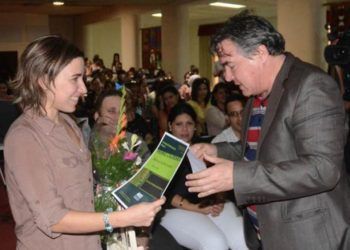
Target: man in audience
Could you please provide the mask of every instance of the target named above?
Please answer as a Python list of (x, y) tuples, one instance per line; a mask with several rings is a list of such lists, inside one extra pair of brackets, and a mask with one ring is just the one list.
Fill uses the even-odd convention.
[(270, 250), (289, 249), (349, 249), (350, 236), (349, 229), (350, 194), (348, 182), (343, 163), (344, 131), (344, 110), (339, 88), (333, 79), (321, 70), (300, 60), (284, 50), (284, 39), (266, 19), (257, 16), (241, 14), (229, 19), (222, 29), (213, 37), (212, 44), (224, 69), (226, 81), (233, 80), (240, 88), (245, 96), (250, 97), (243, 115), (242, 128), (243, 154), (234, 160), (230, 144), (199, 144), (192, 146), (193, 153), (214, 165), (202, 171), (188, 175), (186, 184), (191, 192), (197, 192), (199, 197), (233, 189), (237, 203), (244, 208), (245, 237), (249, 249), (266, 249)]
[(242, 115), (245, 102), (245, 98), (243, 96), (236, 94), (238, 95), (232, 95), (227, 98), (225, 106), (225, 111), (229, 121), (229, 127), (225, 129), (215, 137), (213, 138), (212, 143), (224, 142), (235, 143), (240, 141), (241, 137), (241, 127)]
[(8, 87), (6, 83), (4, 83), (0, 82), (0, 115), (1, 119), (0, 126), (0, 143), (3, 143), (6, 134), (10, 126), (15, 119), (20, 115), (20, 111), (14, 103), (13, 105), (14, 96), (9, 94), (8, 91)]
[(0, 82), (0, 101), (12, 101), (14, 100), (14, 96), (9, 94), (8, 91), (8, 87), (6, 83), (2, 82)]

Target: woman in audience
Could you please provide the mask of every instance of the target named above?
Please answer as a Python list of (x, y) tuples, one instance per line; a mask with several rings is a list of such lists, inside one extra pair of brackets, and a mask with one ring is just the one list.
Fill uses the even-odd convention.
[(116, 74), (118, 71), (118, 70), (122, 69), (119, 67), (121, 66), (120, 57), (119, 53), (114, 53), (113, 56), (113, 60), (111, 66), (111, 68), (112, 72)]
[[(119, 111), (122, 93), (116, 90), (108, 90), (101, 93), (101, 94), (97, 99), (94, 116), (95, 121), (96, 121), (90, 137), (90, 141), (89, 146), (92, 153), (96, 152), (98, 150), (102, 150), (106, 149), (115, 134), (115, 130), (119, 119)], [(153, 224), (151, 229), (144, 228), (141, 230), (136, 230), (138, 245), (146, 247), (149, 245), (151, 249), (155, 250), (172, 249), (179, 249), (180, 247), (174, 239), (165, 228), (164, 228), (157, 222)], [(147, 160), (150, 155), (150, 153), (145, 142), (144, 141), (133, 151), (140, 156), (143, 162)], [(127, 140), (130, 144), (133, 133), (127, 132), (126, 135)], [(94, 177), (97, 183), (99, 183), (98, 177), (94, 171)], [(149, 232), (152, 236), (149, 243)]]
[[(95, 123), (91, 133), (89, 145), (91, 151), (103, 149), (107, 149), (110, 142), (115, 135), (116, 128), (118, 123), (119, 115), (119, 110), (121, 101), (122, 93), (119, 91), (111, 89), (113, 90), (107, 90), (101, 93), (96, 102), (95, 107), (94, 117)], [(149, 157), (150, 153), (146, 145), (143, 140), (142, 143), (137, 147), (136, 151), (144, 161)], [(126, 134), (127, 141), (131, 141), (131, 137), (133, 133), (128, 131)], [(100, 146), (105, 144), (105, 147)]]
[(227, 92), (227, 88), (225, 83), (221, 82), (217, 84), (216, 84), (212, 92), (211, 100), (211, 104), (209, 108), (208, 108), (206, 112), (205, 117), (208, 133), (209, 136), (214, 136), (218, 134), (227, 127), (228, 123), (225, 114), (225, 105)]
[[(185, 183), (187, 174), (192, 173), (190, 159), (185, 157), (170, 185), (166, 192), (167, 202), (167, 209), (161, 223), (175, 238), (179, 243), (187, 248), (195, 250), (197, 249), (208, 250), (247, 249), (243, 234), (243, 224), (242, 217), (237, 209), (232, 202), (227, 202), (222, 198), (212, 196), (210, 200), (198, 198), (195, 193), (189, 193)], [(196, 114), (190, 105), (183, 103), (177, 105), (170, 111), (168, 120), (169, 122), (169, 130), (173, 135), (190, 144), (194, 135), (196, 120)]]
[(161, 89), (160, 97), (161, 101), (161, 106), (159, 110), (159, 118), (158, 122), (159, 128), (159, 132), (160, 138), (168, 128), (168, 115), (170, 110), (180, 101), (180, 97), (179, 93), (175, 87), (171, 85), (167, 85)]
[(205, 119), (205, 114), (210, 105), (209, 103), (210, 95), (210, 84), (208, 79), (203, 77), (199, 78), (197, 78), (193, 81), (192, 88), (191, 96), (192, 100), (188, 101), (188, 105), (189, 103), (195, 111), (197, 115), (197, 129), (196, 134), (201, 136), (206, 135), (207, 135), (207, 131)]
[(5, 139), (5, 165), (7, 189), (12, 212), (16, 225), (17, 249), (68, 249), (95, 250), (100, 248), (99, 236), (92, 233), (104, 230), (110, 231), (113, 227), (140, 226), (149, 226), (164, 200), (160, 199), (152, 203), (139, 204), (121, 212), (103, 213), (94, 213), (92, 178), (92, 171), (90, 154), (83, 141), (82, 135), (75, 123), (66, 113), (72, 113), (80, 97), (86, 94), (86, 89), (83, 81), (84, 69), (83, 53), (72, 44), (57, 36), (46, 36), (35, 40), (27, 46), (22, 55), (16, 78), (13, 83), (13, 87), (16, 99), (24, 112), (12, 125)]

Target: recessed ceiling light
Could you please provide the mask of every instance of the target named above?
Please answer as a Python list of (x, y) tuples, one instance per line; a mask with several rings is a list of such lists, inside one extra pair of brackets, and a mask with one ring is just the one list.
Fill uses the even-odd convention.
[(162, 17), (162, 13), (153, 13), (152, 16), (155, 17)]
[(64, 2), (62, 1), (53, 1), (52, 5), (53, 4), (55, 6), (60, 6), (64, 5)]
[(220, 2), (212, 2), (214, 3), (210, 3), (209, 5), (219, 7), (232, 8), (236, 9), (243, 8), (247, 7), (245, 5), (237, 4), (228, 3)]

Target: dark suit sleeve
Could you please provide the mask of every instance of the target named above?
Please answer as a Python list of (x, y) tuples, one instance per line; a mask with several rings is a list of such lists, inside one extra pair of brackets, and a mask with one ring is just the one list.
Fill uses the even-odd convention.
[(255, 203), (255, 204), (293, 199), (313, 195), (333, 189), (339, 181), (342, 165), (344, 141), (344, 111), (341, 97), (336, 83), (326, 74), (314, 70), (312, 73), (296, 72), (300, 74), (285, 83), (285, 89), (279, 93), (281, 96), (276, 113), (266, 133), (264, 140), (259, 143), (260, 149), (257, 160), (250, 162), (238, 161), (234, 163), (234, 190), (238, 205)]
[(234, 161), (242, 159), (242, 146), (240, 140), (239, 142), (231, 143), (225, 142), (219, 143), (215, 143), (215, 145), (217, 148), (218, 153), (218, 157), (233, 161)]

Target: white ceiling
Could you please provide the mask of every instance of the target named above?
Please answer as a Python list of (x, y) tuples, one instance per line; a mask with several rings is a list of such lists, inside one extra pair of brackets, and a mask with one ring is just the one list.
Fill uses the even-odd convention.
[[(65, 5), (63, 6), (56, 7), (52, 5), (52, 0), (0, 0), (0, 12), (13, 12), (30, 13), (56, 15), (76, 15), (86, 13), (105, 8), (120, 7), (127, 5), (148, 6), (154, 6), (156, 10), (158, 8), (159, 10), (163, 4), (185, 3), (190, 5), (190, 19), (200, 19), (202, 20), (222, 17), (222, 19), (232, 15), (238, 11), (236, 10), (209, 6), (208, 4), (217, 0), (65, 0)], [(238, 3), (244, 4), (251, 8), (268, 12), (272, 12), (275, 10), (276, 0), (224, 0), (225, 2)]]
[(185, 0), (174, 0), (176, 1), (168, 0), (110, 0), (63, 0), (66, 4), (63, 6), (53, 6), (52, 4), (53, 0), (0, 0), (0, 12), (14, 12), (35, 13), (39, 14), (60, 15), (74, 15), (81, 14), (105, 8), (118, 7), (125, 5), (159, 5), (168, 4), (172, 2), (182, 2)]
[[(198, 1), (192, 4), (190, 8), (190, 19), (195, 20), (202, 20), (204, 21), (216, 19), (219, 20), (225, 20), (229, 17), (241, 11), (243, 9), (234, 9), (226, 8), (211, 6), (208, 4), (211, 2), (216, 2), (213, 0), (209, 1)], [(233, 3), (246, 5), (248, 9), (253, 10), (257, 14), (261, 15), (265, 17), (272, 17), (276, 16), (276, 0), (224, 0), (223, 2)]]
[[(243, 4), (247, 6), (247, 8), (252, 10), (257, 14), (269, 18), (274, 18), (276, 15), (276, 10), (277, 0), (64, 0), (65, 4), (64, 6), (56, 7), (52, 5), (52, 0), (0, 0), (0, 12), (11, 12), (30, 13), (54, 15), (77, 15), (103, 9), (109, 9), (112, 7), (121, 7), (126, 5), (145, 6), (153, 8), (159, 11), (162, 5), (168, 4), (185, 3), (189, 5), (190, 15), (190, 19), (209, 22), (214, 22), (226, 20), (229, 17), (240, 11), (226, 8), (208, 6), (210, 2), (221, 1), (231, 3)], [(344, 2), (344, 0), (319, 0), (320, 4), (332, 2)], [(286, 1), (294, 1), (292, 0), (283, 0)]]

